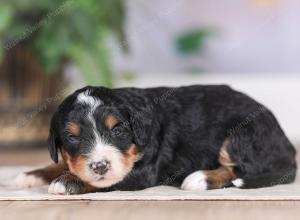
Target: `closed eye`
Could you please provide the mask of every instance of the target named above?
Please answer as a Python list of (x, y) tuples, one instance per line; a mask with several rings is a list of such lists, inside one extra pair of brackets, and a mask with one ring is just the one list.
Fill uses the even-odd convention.
[(123, 125), (123, 124), (124, 123), (120, 122), (116, 124), (116, 126), (115, 124), (113, 128), (110, 129), (112, 130)]
[(117, 136), (121, 134), (122, 133), (124, 129), (123, 124), (124, 123), (120, 122), (114, 126), (111, 130), (112, 133)]
[(68, 132), (67, 131), (66, 137), (68, 141), (69, 142), (73, 144), (75, 144), (79, 142), (80, 140), (81, 139), (77, 136), (75, 136), (75, 135)]

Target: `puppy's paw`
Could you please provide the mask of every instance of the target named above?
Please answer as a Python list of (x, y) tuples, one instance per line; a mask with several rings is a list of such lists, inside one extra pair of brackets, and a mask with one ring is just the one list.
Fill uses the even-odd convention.
[(79, 178), (75, 176), (70, 173), (66, 173), (64, 174), (63, 174), (54, 180), (52, 182), (49, 187), (48, 192), (49, 194), (62, 195), (69, 195), (80, 194), (85, 193), (85, 185)]
[(181, 186), (181, 189), (186, 190), (192, 190), (203, 191), (208, 189), (207, 177), (206, 176), (205, 172), (201, 171), (197, 171), (187, 176), (184, 180)]
[(14, 180), (14, 181), (13, 185), (19, 188), (28, 188), (40, 186), (48, 184), (42, 179), (42, 178), (33, 174), (24, 173), (20, 173)]

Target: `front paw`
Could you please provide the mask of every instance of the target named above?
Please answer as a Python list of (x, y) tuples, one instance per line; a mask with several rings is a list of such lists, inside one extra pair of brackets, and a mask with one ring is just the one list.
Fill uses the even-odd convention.
[(66, 173), (53, 180), (49, 187), (48, 192), (49, 194), (62, 195), (69, 195), (80, 194), (85, 193), (85, 184), (79, 178), (75, 176), (70, 173)]

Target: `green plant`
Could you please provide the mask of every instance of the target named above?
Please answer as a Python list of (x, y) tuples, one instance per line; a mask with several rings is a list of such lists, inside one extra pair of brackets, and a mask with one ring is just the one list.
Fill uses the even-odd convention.
[(198, 28), (193, 30), (192, 30), (179, 35), (176, 39), (175, 44), (176, 42), (176, 47), (179, 53), (186, 55), (194, 54), (200, 52), (201, 52), (204, 47), (205, 43), (205, 41), (210, 34), (210, 32), (208, 29), (204, 28)]
[(118, 37), (120, 44), (125, 42), (123, 27), (123, 23), (125, 18), (123, 0), (68, 0), (64, 1), (58, 0), (44, 0), (40, 1), (32, 0), (2, 0), (0, 4), (0, 58), (5, 52), (4, 47), (7, 51), (18, 44), (25, 45), (33, 50), (47, 73), (52, 74), (58, 71), (63, 61), (69, 60), (76, 64), (88, 84), (100, 84), (108, 86), (112, 86), (112, 73), (109, 50), (106, 45), (106, 39), (113, 33)]

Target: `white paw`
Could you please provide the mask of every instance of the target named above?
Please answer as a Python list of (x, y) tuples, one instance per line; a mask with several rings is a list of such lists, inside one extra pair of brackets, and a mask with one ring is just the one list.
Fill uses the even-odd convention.
[(244, 184), (244, 183), (243, 179), (238, 178), (234, 180), (233, 179), (232, 183), (234, 186), (239, 188), (243, 186)]
[(51, 194), (60, 195), (64, 195), (68, 194), (66, 189), (65, 185), (61, 184), (63, 183), (57, 182), (52, 182), (49, 187), (48, 189), (48, 193)]
[(14, 182), (14, 186), (18, 187), (19, 188), (26, 188), (35, 187), (39, 186), (46, 185), (46, 183), (43, 179), (32, 174), (21, 173), (15, 178)]
[(186, 190), (199, 190), (204, 191), (202, 190), (207, 190), (208, 185), (206, 179), (207, 178), (204, 172), (202, 171), (196, 171), (185, 178), (181, 186), (181, 189)]

